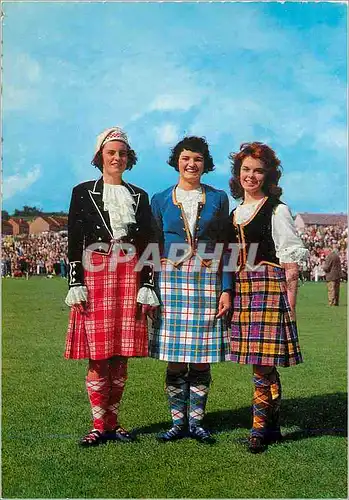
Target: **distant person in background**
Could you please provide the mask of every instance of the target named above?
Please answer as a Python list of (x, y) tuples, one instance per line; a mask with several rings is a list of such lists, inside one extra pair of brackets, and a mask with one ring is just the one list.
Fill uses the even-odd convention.
[(337, 247), (336, 245), (333, 245), (332, 249), (326, 258), (323, 267), (323, 269), (326, 274), (326, 278), (328, 290), (328, 302), (329, 306), (339, 306), (340, 281), (342, 276), (341, 263)]
[(67, 265), (66, 260), (64, 255), (61, 255), (59, 263), (60, 263), (60, 276), (65, 279), (67, 276)]
[(28, 280), (29, 278), (29, 272), (28, 263), (24, 256), (22, 256), (19, 260), (19, 268), (22, 275), (24, 277)]

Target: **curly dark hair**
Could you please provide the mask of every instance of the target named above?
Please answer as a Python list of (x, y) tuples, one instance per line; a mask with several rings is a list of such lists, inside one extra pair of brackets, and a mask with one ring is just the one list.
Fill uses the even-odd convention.
[(230, 153), (229, 158), (231, 162), (231, 170), (232, 176), (229, 182), (230, 190), (234, 199), (244, 198), (244, 191), (240, 182), (240, 174), (241, 166), (245, 158), (250, 156), (263, 162), (266, 176), (262, 188), (263, 191), (266, 196), (271, 196), (279, 199), (282, 193), (282, 188), (277, 185), (282, 174), (281, 162), (276, 155), (275, 151), (267, 145), (256, 141), (254, 142), (241, 144), (239, 152)]
[(211, 154), (210, 154), (208, 145), (205, 138), (194, 136), (188, 136), (190, 137), (185, 137), (179, 142), (171, 149), (171, 153), (169, 159), (167, 163), (171, 166), (177, 171), (179, 171), (178, 164), (179, 156), (183, 150), (188, 150), (193, 152), (200, 153), (204, 156), (204, 169), (203, 173), (207, 173), (214, 170), (215, 167), (213, 161)]
[[(136, 164), (138, 159), (136, 154), (134, 150), (132, 149), (127, 145), (127, 165), (126, 170), (131, 170), (135, 164)], [(105, 144), (103, 144), (100, 150), (94, 157), (91, 162), (91, 164), (95, 166), (97, 168), (103, 173), (103, 168), (102, 151)]]

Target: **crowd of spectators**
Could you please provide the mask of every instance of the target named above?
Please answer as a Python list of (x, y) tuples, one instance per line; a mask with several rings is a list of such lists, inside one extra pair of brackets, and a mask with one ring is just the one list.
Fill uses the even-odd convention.
[(326, 257), (333, 248), (336, 248), (339, 254), (342, 266), (342, 279), (347, 281), (347, 250), (348, 226), (321, 226), (309, 225), (299, 232), (300, 236), (310, 253), (309, 260), (301, 267), (301, 274), (303, 279), (308, 280), (320, 281), (325, 279), (325, 274), (323, 267)]
[[(56, 275), (66, 278), (68, 265), (67, 252), (67, 232), (49, 232), (21, 237), (5, 236), (2, 241), (2, 251), (1, 266), (2, 276), (18, 277), (23, 276), (28, 277), (32, 275), (45, 275), (49, 277)], [(325, 258), (334, 245), (339, 253), (342, 265), (343, 280), (347, 280), (347, 246), (348, 228), (340, 226), (317, 226), (311, 225), (298, 232), (310, 252), (310, 256), (307, 262), (301, 267), (301, 279), (309, 281), (322, 281), (325, 276), (323, 269)]]
[(43, 275), (49, 277), (56, 275), (66, 278), (68, 270), (67, 247), (67, 232), (47, 232), (36, 235), (22, 236), (15, 237), (11, 236), (4, 237), (2, 241), (1, 272), (3, 277), (9, 276), (12, 277), (28, 277), (34, 275)]

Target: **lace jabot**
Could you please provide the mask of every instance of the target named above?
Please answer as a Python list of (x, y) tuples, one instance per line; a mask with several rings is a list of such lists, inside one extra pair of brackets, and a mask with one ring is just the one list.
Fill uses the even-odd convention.
[(192, 235), (193, 235), (197, 216), (198, 208), (198, 204), (202, 199), (202, 190), (201, 186), (195, 189), (187, 191), (177, 186), (176, 189), (176, 197), (178, 202), (182, 204), (187, 221)]
[(122, 185), (113, 185), (104, 183), (103, 197), (104, 207), (109, 213), (111, 227), (113, 232), (113, 236), (115, 239), (119, 239), (127, 235), (127, 225), (136, 222), (135, 217), (135, 212), (134, 208), (135, 202), (127, 188)]

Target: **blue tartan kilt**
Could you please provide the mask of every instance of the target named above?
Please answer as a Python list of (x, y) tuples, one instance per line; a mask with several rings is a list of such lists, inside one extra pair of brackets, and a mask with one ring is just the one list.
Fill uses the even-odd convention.
[(221, 362), (229, 359), (230, 347), (229, 329), (225, 318), (216, 318), (219, 299), (221, 291), (221, 274), (213, 267), (207, 267), (202, 264), (201, 268), (194, 265), (196, 257), (192, 258), (176, 268), (167, 260), (162, 261), (162, 270), (157, 276), (157, 291), (160, 298), (160, 304), (158, 315), (149, 331), (149, 356), (162, 360), (173, 362), (208, 363)]

